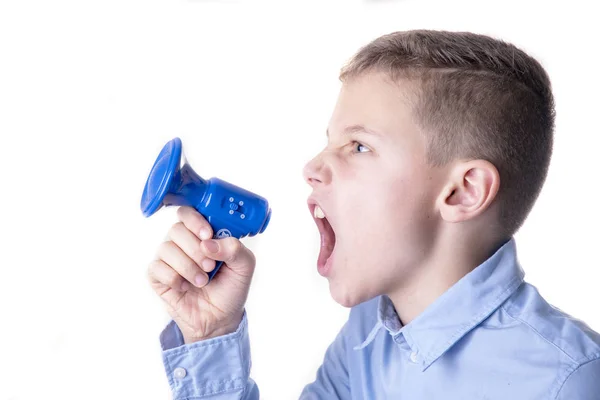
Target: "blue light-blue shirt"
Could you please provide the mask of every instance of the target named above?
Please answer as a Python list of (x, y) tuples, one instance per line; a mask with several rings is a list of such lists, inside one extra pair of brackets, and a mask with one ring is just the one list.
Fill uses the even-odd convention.
[[(507, 242), (487, 260), (454, 285), (413, 321), (403, 327), (388, 296), (379, 296), (352, 308), (348, 320), (328, 348), (314, 381), (308, 383), (300, 394), (290, 394), (289, 398), (312, 399), (376, 399), (545, 400), (554, 399), (585, 400), (600, 399), (600, 336), (582, 322), (567, 315), (546, 302), (534, 287), (524, 281), (524, 273), (517, 259), (514, 238)], [(235, 333), (185, 345), (177, 327), (172, 321), (161, 334), (164, 364), (174, 400), (193, 399), (259, 399), (259, 385), (249, 377), (251, 366), (247, 313)]]

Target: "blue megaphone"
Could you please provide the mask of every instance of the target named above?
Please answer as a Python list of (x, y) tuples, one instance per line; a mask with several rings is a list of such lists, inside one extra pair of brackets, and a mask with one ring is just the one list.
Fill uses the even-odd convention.
[[(210, 224), (213, 230), (213, 238), (235, 237), (239, 239), (264, 232), (271, 218), (271, 210), (268, 202), (265, 198), (217, 178), (205, 180), (196, 173), (182, 156), (182, 141), (178, 138), (174, 138), (164, 145), (149, 174), (142, 195), (140, 206), (144, 216), (148, 218), (164, 206), (190, 206), (195, 208)], [(218, 260), (215, 267), (208, 275), (210, 282), (221, 266), (223, 262)]]

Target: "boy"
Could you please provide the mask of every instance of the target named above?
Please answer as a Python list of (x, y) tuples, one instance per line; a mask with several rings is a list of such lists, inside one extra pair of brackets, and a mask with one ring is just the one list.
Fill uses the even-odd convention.
[[(600, 337), (587, 326), (550, 306), (528, 282), (517, 260), (514, 236), (537, 198), (547, 174), (553, 144), (554, 106), (549, 79), (540, 64), (514, 46), (482, 35), (455, 32), (411, 31), (388, 34), (363, 47), (341, 72), (342, 89), (328, 127), (328, 146), (305, 166), (304, 174), (313, 191), (307, 203), (323, 238), (317, 269), (329, 282), (332, 298), (351, 310), (349, 318), (328, 350), (314, 382), (304, 387), (300, 399), (600, 399)], [(255, 265), (254, 255), (236, 239), (210, 240), (212, 232), (206, 221), (193, 209), (182, 207), (178, 212), (179, 218), (149, 269), (152, 286), (165, 301), (173, 320), (161, 334), (164, 361), (174, 398), (259, 399), (259, 387), (250, 377), (250, 350), (244, 306)], [(208, 286), (204, 284), (217, 259), (227, 262)], [(374, 200), (365, 206), (364, 195)]]

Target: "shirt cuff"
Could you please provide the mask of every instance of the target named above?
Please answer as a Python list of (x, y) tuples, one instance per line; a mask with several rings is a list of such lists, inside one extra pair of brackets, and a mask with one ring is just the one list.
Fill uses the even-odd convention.
[(250, 348), (246, 310), (244, 310), (242, 319), (236, 331), (228, 334), (189, 344), (185, 344), (180, 330), (174, 321), (170, 322), (160, 335), (163, 362), (173, 396), (173, 400), (214, 395), (218, 393), (235, 392), (242, 392), (248, 382), (251, 366)]

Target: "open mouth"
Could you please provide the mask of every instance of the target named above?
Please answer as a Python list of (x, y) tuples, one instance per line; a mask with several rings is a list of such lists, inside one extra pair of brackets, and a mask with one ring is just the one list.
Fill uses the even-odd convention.
[(319, 270), (323, 270), (334, 250), (336, 239), (335, 233), (332, 227), (320, 206), (315, 204), (312, 209), (312, 213), (320, 233), (321, 243), (317, 264)]

